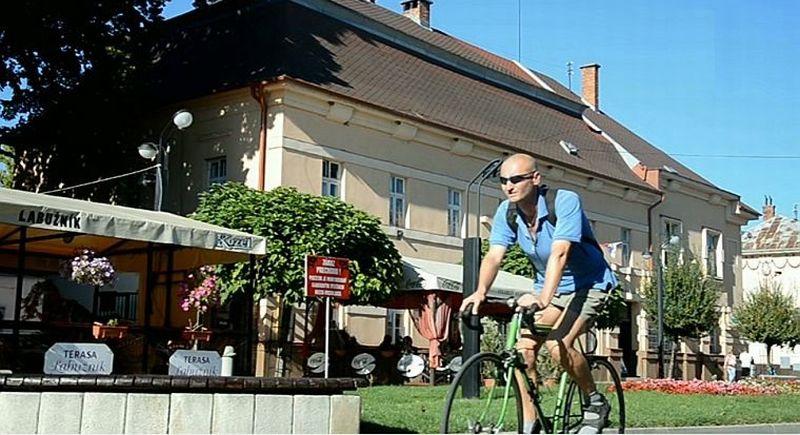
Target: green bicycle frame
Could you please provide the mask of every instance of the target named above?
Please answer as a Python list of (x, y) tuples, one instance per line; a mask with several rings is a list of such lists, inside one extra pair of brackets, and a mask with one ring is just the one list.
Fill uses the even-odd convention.
[[(559, 433), (562, 429), (564, 423), (563, 416), (561, 411), (564, 405), (564, 399), (569, 382), (569, 377), (567, 373), (563, 372), (560, 378), (558, 393), (553, 417), (551, 433)], [(516, 355), (516, 351), (515, 347), (518, 340), (521, 327), (522, 313), (515, 313), (509, 325), (509, 329), (507, 334), (504, 355)], [(506, 414), (514, 376), (515, 364), (509, 363), (503, 378), (504, 383), (503, 396), (503, 404), (498, 421), (498, 426), (502, 427)], [(484, 410), (481, 414), (480, 419), (483, 420), (494, 399), (495, 386), (490, 391)], [(537, 326), (537, 332), (546, 332), (549, 328), (545, 326)], [(545, 431), (548, 425), (545, 422), (546, 418), (542, 415), (538, 415), (538, 418), (542, 420)], [(541, 410), (537, 408), (537, 414), (542, 414)], [(538, 394), (535, 390), (530, 393)], [(531, 399), (536, 401), (536, 397)]]

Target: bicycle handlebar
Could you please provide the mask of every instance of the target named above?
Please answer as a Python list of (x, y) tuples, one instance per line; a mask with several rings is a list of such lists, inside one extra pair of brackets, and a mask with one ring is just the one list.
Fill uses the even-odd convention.
[[(473, 303), (469, 303), (459, 314), (462, 320), (467, 320), (473, 315), (472, 312)], [(533, 306), (524, 308), (520, 311), (523, 316), (531, 316), (543, 308), (536, 305)], [(521, 308), (517, 303), (517, 299), (512, 297), (506, 300), (506, 305), (515, 310)]]

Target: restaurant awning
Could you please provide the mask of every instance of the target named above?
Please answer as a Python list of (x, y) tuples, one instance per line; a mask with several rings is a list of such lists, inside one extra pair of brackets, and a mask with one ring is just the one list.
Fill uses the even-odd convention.
[(266, 251), (266, 240), (261, 237), (213, 225), (165, 212), (159, 212), (28, 192), (10, 189), (0, 188), (0, 252), (16, 251), (24, 238), (27, 254), (41, 254), (65, 257), (72, 255), (76, 248), (88, 248), (107, 256), (141, 254), (147, 249), (169, 249), (174, 251), (174, 270), (182, 270), (205, 264), (214, 264), (247, 261), (250, 255), (264, 255)]
[[(418, 308), (420, 303), (419, 293), (427, 291), (442, 291), (462, 294), (463, 266), (455, 264), (409, 257), (403, 257), (404, 271), (404, 281), (400, 293), (388, 303), (387, 308)], [(501, 303), (511, 297), (518, 297), (533, 290), (533, 280), (500, 270), (488, 294), (489, 302)]]

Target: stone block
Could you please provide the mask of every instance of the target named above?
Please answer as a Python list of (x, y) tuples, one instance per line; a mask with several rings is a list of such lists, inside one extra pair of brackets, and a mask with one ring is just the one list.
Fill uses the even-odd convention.
[(335, 395), (330, 397), (331, 404), (330, 411), (330, 434), (357, 434), (360, 430), (361, 404), (360, 397), (355, 395)]
[(253, 432), (253, 423), (255, 400), (255, 396), (251, 394), (214, 394), (213, 399), (212, 433), (241, 433), (248, 434)]
[(330, 415), (331, 405), (330, 396), (300, 395), (295, 395), (294, 401), (293, 433), (308, 434), (325, 434), (330, 433)]
[(130, 393), (127, 398), (127, 407), (125, 418), (124, 433), (167, 433), (169, 418), (170, 398), (170, 394), (152, 394)]
[(255, 411), (253, 432), (261, 434), (284, 434), (293, 433), (293, 427), (292, 425), (294, 416), (293, 409), (294, 398), (290, 395), (255, 395)]
[(101, 433), (116, 434), (123, 433), (125, 425), (125, 416), (126, 410), (127, 394), (123, 393), (96, 393), (86, 392), (83, 398), (83, 408), (81, 420), (81, 433)]
[(209, 394), (177, 393), (171, 394), (169, 420), (168, 429), (169, 433), (210, 433), (211, 429), (211, 420), (213, 404), (213, 395)]
[(82, 413), (83, 393), (75, 392), (42, 392), (41, 397), (38, 422), (37, 433), (49, 433), (72, 434), (80, 433)]
[[(27, 433), (35, 433), (37, 430), (38, 418), (40, 403), (40, 393), (29, 392), (0, 392), (0, 429), (0, 433), (4, 434)], [(13, 413), (8, 411), (13, 409)]]

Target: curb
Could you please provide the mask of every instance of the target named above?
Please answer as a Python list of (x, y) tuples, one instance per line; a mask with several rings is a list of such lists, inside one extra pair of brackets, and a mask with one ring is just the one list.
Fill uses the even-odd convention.
[(752, 434), (781, 434), (800, 433), (800, 423), (779, 423), (775, 424), (736, 425), (716, 426), (699, 426), (677, 427), (627, 428), (625, 433), (648, 434), (655, 434), (666, 433), (679, 434), (683, 433), (692, 434), (706, 433), (723, 434), (733, 433)]

